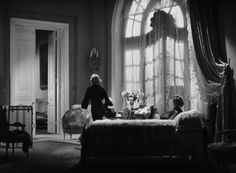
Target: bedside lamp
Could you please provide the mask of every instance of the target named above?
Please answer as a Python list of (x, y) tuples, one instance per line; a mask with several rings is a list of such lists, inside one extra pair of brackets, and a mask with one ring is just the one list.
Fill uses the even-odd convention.
[(184, 86), (177, 85), (175, 86), (170, 86), (169, 95), (169, 99), (173, 98), (175, 95), (181, 96), (184, 100), (185, 97)]

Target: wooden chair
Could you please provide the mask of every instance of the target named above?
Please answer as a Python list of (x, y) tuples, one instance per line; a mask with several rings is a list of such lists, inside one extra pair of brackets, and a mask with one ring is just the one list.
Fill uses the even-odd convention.
[(47, 100), (43, 99), (36, 99), (36, 111), (35, 109), (36, 115), (36, 129), (47, 129), (47, 125), (48, 113), (48, 104), (49, 104)]
[[(0, 105), (0, 144), (4, 144), (7, 145), (9, 133), (9, 124), (7, 120), (7, 111), (6, 107), (2, 105), (1, 107)], [(8, 147), (6, 147), (6, 157), (8, 154)]]
[[(10, 144), (11, 144), (12, 154), (13, 156), (14, 154), (15, 147), (19, 148), (20, 146), (28, 158), (29, 152), (29, 147), (32, 146), (32, 123), (33, 107), (31, 106), (19, 105), (17, 106), (8, 106), (4, 108), (1, 109), (2, 123), (3, 125), (5, 122), (5, 129), (2, 130), (2, 133), (0, 133), (0, 140), (1, 142), (6, 144), (6, 156), (8, 156), (8, 149), (10, 148)], [(30, 127), (27, 127), (26, 124), (31, 124)], [(3, 118), (3, 117), (7, 115), (7, 118)], [(29, 115), (28, 116), (28, 117), (25, 116)], [(16, 146), (14, 145), (17, 144)]]
[(223, 140), (222, 141), (217, 143), (213, 143), (209, 144), (207, 148), (209, 153), (212, 164), (213, 170), (214, 168), (216, 172), (230, 172), (230, 164), (233, 163), (235, 164), (236, 162), (236, 129), (228, 129), (223, 131)]

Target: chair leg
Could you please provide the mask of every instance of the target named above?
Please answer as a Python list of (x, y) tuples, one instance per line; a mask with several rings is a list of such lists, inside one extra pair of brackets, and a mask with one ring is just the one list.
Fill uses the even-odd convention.
[(12, 157), (14, 154), (14, 147), (15, 145), (14, 144), (16, 143), (12, 143)]
[(6, 156), (8, 159), (8, 155), (9, 143), (6, 143)]
[(29, 151), (26, 152), (26, 156), (28, 159), (29, 155)]

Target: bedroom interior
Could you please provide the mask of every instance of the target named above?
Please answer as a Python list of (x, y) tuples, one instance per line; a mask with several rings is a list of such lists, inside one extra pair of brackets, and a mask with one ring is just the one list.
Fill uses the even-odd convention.
[[(33, 121), (30, 132), (32, 136), (31, 140), (36, 142), (29, 151), (29, 161), (32, 153), (35, 158), (38, 135), (45, 134), (47, 140), (54, 141), (49, 135), (60, 136), (60, 141), (64, 144), (71, 140), (72, 134), (77, 134), (75, 145), (79, 146), (72, 152), (78, 152), (77, 160), (80, 165), (72, 171), (77, 171), (85, 167), (102, 166), (108, 164), (119, 166), (129, 164), (153, 166), (161, 172), (167, 171), (172, 165), (184, 168), (189, 166), (192, 172), (196, 167), (210, 171), (236, 171), (236, 109), (234, 105), (236, 97), (235, 89), (236, 47), (236, 29), (234, 1), (212, 0), (98, 0), (62, 0), (56, 1), (0, 0), (0, 105), (12, 105), (16, 103), (30, 105), (34, 108)], [(102, 85), (112, 99), (117, 115), (92, 122), (87, 111), (78, 108), (82, 101), (86, 88), (90, 85), (89, 78), (92, 73), (97, 73), (102, 79)], [(175, 95), (180, 95), (184, 101), (183, 112), (179, 114), (172, 120), (160, 120), (160, 115), (172, 109), (172, 100)], [(0, 164), (0, 168), (7, 172), (6, 163), (11, 165), (10, 171), (15, 164), (27, 161), (23, 153), (16, 151), (15, 156), (10, 156)], [(0, 132), (0, 155), (5, 155), (5, 145)], [(12, 81), (12, 75), (21, 76), (17, 81)], [(70, 120), (63, 118), (69, 114), (74, 114)], [(125, 92), (129, 92), (130, 98), (122, 97)], [(21, 85), (11, 86), (19, 80)], [(23, 157), (18, 161), (13, 161), (15, 157)], [(23, 100), (14, 102), (12, 98)], [(70, 139), (64, 137), (68, 132)], [(74, 165), (76, 156), (72, 156)], [(44, 150), (40, 148), (39, 156)], [(20, 40), (14, 42), (14, 37)], [(15, 55), (18, 59), (14, 62)], [(26, 41), (23, 45), (22, 39)]]

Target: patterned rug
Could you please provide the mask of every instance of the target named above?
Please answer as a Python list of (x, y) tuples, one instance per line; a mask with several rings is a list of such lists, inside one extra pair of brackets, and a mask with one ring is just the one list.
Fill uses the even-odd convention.
[(34, 142), (32, 150), (30, 148), (29, 158), (26, 158), (25, 154), (20, 149), (15, 149), (15, 153), (13, 157), (11, 154), (11, 150), (10, 150), (8, 159), (5, 158), (5, 148), (0, 148), (0, 173), (29, 173), (36, 172), (45, 173), (50, 172), (50, 173), (54, 172), (58, 173), (65, 172), (73, 172), (75, 168), (79, 161), (80, 156), (80, 152), (81, 146), (78, 144), (65, 143), (56, 141), (38, 141)]

